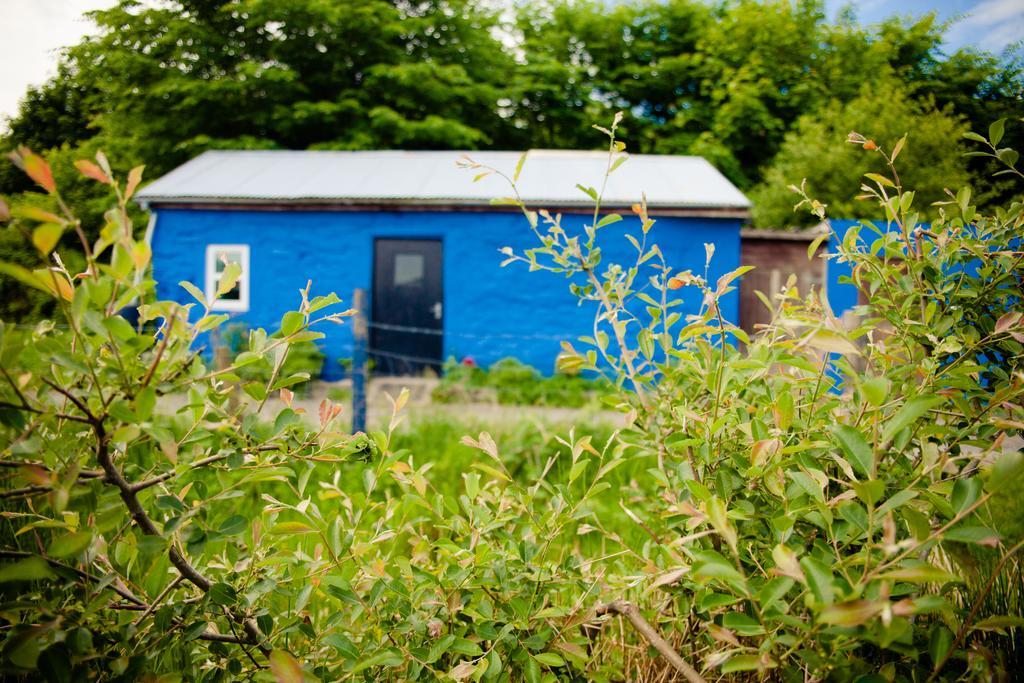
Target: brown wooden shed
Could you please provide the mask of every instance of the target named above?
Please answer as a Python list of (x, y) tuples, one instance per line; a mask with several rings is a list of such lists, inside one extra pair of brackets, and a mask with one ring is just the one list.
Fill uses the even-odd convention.
[(754, 293), (760, 291), (770, 298), (783, 287), (791, 275), (796, 275), (798, 290), (804, 295), (812, 286), (819, 291), (824, 291), (826, 280), (826, 261), (820, 258), (807, 259), (807, 249), (810, 243), (829, 229), (825, 223), (804, 231), (792, 231), (748, 229), (741, 231), (741, 264), (755, 267), (740, 280), (740, 327), (750, 334), (754, 332), (756, 325), (769, 323), (772, 315)]

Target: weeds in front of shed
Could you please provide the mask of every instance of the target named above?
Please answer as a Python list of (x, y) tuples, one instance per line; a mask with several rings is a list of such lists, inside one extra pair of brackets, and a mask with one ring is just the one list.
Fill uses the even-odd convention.
[(613, 389), (608, 382), (559, 372), (545, 377), (535, 368), (512, 358), (504, 358), (485, 368), (472, 363), (460, 362), (451, 357), (443, 366), (441, 381), (432, 393), (432, 400), (439, 403), (496, 403), (506, 405), (520, 405), (576, 408), (601, 406), (601, 397)]

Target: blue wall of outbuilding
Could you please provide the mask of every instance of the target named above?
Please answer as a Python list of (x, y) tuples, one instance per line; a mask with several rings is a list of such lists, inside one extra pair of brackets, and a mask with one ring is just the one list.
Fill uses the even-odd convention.
[[(443, 241), (444, 354), (458, 358), (470, 357), (483, 367), (510, 355), (549, 374), (561, 342), (591, 333), (594, 308), (578, 305), (564, 278), (547, 272), (530, 273), (523, 263), (501, 267), (500, 247), (511, 246), (517, 251), (537, 245), (522, 215), (510, 212), (378, 211), (300, 211), (180, 209), (158, 208), (152, 241), (158, 297), (186, 302), (192, 299), (177, 283), (185, 279), (203, 288), (206, 244), (248, 244), (250, 248), (250, 307), (247, 313), (231, 313), (233, 318), (274, 332), (283, 313), (298, 307), (300, 291), (311, 278), (313, 295), (334, 291), (348, 303), (355, 288), (365, 288), (370, 296), (374, 239), (379, 238), (431, 238)], [(738, 219), (659, 217), (647, 240), (658, 244), (674, 269), (704, 273), (705, 241), (717, 245), (709, 274), (711, 281), (740, 265), (740, 223)], [(639, 232), (638, 221), (628, 218), (601, 230), (604, 263), (632, 263), (636, 253), (623, 234)], [(351, 326), (325, 325), (320, 329), (328, 336), (321, 342), (328, 357), (323, 376), (329, 379), (343, 375), (337, 360), (351, 356)], [(733, 292), (723, 300), (722, 311), (727, 320), (738, 321), (739, 293)], [(697, 311), (701, 299), (695, 289), (683, 289), (686, 313)], [(565, 215), (562, 226), (580, 231), (587, 216)]]
[[(849, 262), (841, 262), (836, 258), (831, 258), (827, 265), (827, 298), (834, 314), (839, 317), (859, 305), (859, 289), (849, 280), (852, 276), (852, 269)], [(879, 221), (869, 221), (850, 219), (830, 219), (832, 237), (829, 243), (829, 251), (833, 253), (838, 252), (838, 246), (845, 242), (848, 232), (853, 228), (857, 228), (859, 239), (867, 249), (871, 249), (874, 242), (879, 239), (887, 232), (899, 232), (898, 224)], [(921, 226), (926, 228), (930, 225), (926, 223)]]

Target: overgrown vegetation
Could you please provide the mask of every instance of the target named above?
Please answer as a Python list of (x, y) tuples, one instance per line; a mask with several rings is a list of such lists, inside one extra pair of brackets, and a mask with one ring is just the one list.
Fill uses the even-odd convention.
[[(841, 326), (815, 292), (778, 292), (774, 322), (750, 338), (720, 316), (716, 301), (735, 286), (743, 268), (712, 283), (697, 274), (675, 271), (652, 242), (654, 221), (638, 203), (635, 263), (609, 264), (600, 261), (601, 207), (581, 234), (567, 234), (554, 215), (522, 207), (538, 246), (511, 259), (567, 274), (574, 294), (595, 310), (595, 336), (564, 345), (560, 368), (610, 373), (624, 427), (614, 432), (525, 437), (512, 448), (485, 432), (460, 440), (478, 455), (432, 458), (416, 453), (426, 439), (450, 442), (452, 427), (419, 426), (407, 438), (399, 429), (406, 394), (395, 397), (393, 420), (379, 433), (348, 435), (338, 429), (340, 406), (324, 400), (312, 428), (290, 406), (268, 415), (264, 399), (305, 379), (281, 372), (292, 345), (316, 340), (318, 325), (344, 322), (335, 296), (303, 293), (299, 308), (284, 315), (274, 335), (256, 329), (230, 367), (210, 371), (192, 348), (197, 335), (225, 324), (202, 297), (189, 304), (153, 300), (146, 245), (135, 239), (126, 207), (140, 174), (118, 184), (103, 159), (78, 164), (83, 174), (113, 188), (119, 201), (98, 241), (89, 242), (71, 214), (17, 218), (49, 265), (32, 271), (5, 262), (3, 274), (54, 296), (66, 324), (0, 329), (0, 464), (4, 472), (0, 626), (0, 664), (8, 675), (51, 680), (156, 678), (212, 681), (252, 677), (294, 683), (304, 680), (663, 680), (676, 673), (693, 682), (724, 675), (768, 679), (987, 680), (1021, 670), (1020, 527), (1008, 507), (1018, 505), (1024, 460), (1012, 443), (1024, 426), (1021, 203), (981, 213), (966, 188), (950, 194), (929, 226), (919, 223), (914, 193), (895, 173), (904, 143), (891, 150), (856, 134), (850, 140), (889, 169), (865, 178), (865, 198), (878, 206), (880, 222), (849, 231), (830, 257), (849, 261), (866, 301), (852, 330)], [(52, 251), (65, 229), (80, 234), (87, 267), (72, 273)], [(21, 149), (18, 163), (60, 205), (60, 195), (45, 160)], [(1000, 145), (1001, 121), (980, 141), (981, 149), (1019, 178), (1016, 155)], [(244, 379), (238, 370), (265, 359), (276, 369), (267, 382)], [(686, 295), (703, 301), (700, 313), (684, 320), (676, 309)], [(130, 325), (117, 311), (141, 299), (139, 327)], [(609, 173), (625, 148), (608, 128)], [(220, 281), (221, 294), (233, 288), (238, 269), (228, 264)], [(241, 390), (260, 401), (255, 410), (229, 400)], [(167, 398), (183, 393), (188, 405), (169, 413)], [(802, 201), (821, 217), (822, 204), (806, 196)]]
[[(968, 49), (946, 54), (942, 44), (949, 27), (928, 16), (913, 20), (892, 18), (877, 26), (863, 27), (847, 12), (829, 21), (822, 0), (646, 0), (610, 4), (596, 0), (538, 0), (501, 6), (467, 0), (396, 3), (385, 0), (161, 0), (157, 2), (120, 1), (94, 15), (98, 33), (66, 51), (55, 79), (29, 91), (0, 142), (0, 150), (27, 144), (48, 159), (58, 175), (65, 199), (88, 226), (101, 225), (105, 198), (73, 173), (71, 162), (103, 149), (126, 170), (144, 162), (153, 178), (204, 150), (224, 148), (352, 149), (458, 149), (593, 148), (589, 123), (625, 110), (622, 126), (638, 152), (702, 155), (761, 201), (756, 218), (762, 227), (782, 227), (803, 220), (785, 201), (771, 201), (785, 184), (806, 176), (811, 191), (827, 204), (859, 211), (861, 205), (849, 201), (861, 173), (877, 170), (867, 158), (844, 151), (840, 135), (867, 122), (887, 147), (910, 129), (914, 187), (928, 200), (966, 175), (982, 205), (1006, 203), (1019, 190), (991, 176), (994, 167), (984, 159), (966, 160), (944, 134), (1017, 114), (1024, 90), (1019, 49), (997, 56)], [(54, 313), (46, 299), (0, 283), (0, 316), (36, 320)], [(0, 167), (0, 190), (15, 206), (39, 201), (21, 175)], [(0, 237), (0, 257), (26, 264), (32, 257), (10, 234)], [(66, 239), (61, 248), (69, 264), (76, 242)], [(1021, 149), (1021, 134), (1009, 130), (1008, 146)]]
[(459, 363), (452, 359), (445, 363), (440, 384), (432, 393), (432, 400), (439, 403), (495, 402), (510, 405), (538, 405), (576, 408), (599, 405), (599, 396), (610, 388), (595, 380), (564, 373), (544, 376), (536, 369), (513, 358), (508, 358), (497, 361), (486, 369), (474, 364)]

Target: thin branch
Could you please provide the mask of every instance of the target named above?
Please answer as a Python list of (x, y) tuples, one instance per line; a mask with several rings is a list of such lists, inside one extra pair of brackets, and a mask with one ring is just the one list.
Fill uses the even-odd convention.
[(228, 453), (221, 453), (189, 463), (189, 469), (181, 472), (175, 471), (166, 472), (148, 479), (130, 484), (131, 491), (136, 492), (152, 487), (186, 472), (206, 465), (226, 459), (232, 454)]
[[(45, 561), (51, 566), (75, 573), (81, 578), (99, 584), (104, 580), (87, 572), (44, 555), (31, 553), (23, 551), (5, 550), (0, 550), (0, 557), (14, 559), (18, 558), (39, 557)], [(116, 593), (121, 597), (138, 607), (147, 607), (146, 603), (130, 591), (114, 582), (103, 586)]]
[[(9, 468), (36, 467), (49, 471), (53, 469), (43, 463), (27, 461), (20, 461), (0, 460), (0, 468), (4, 467)], [(78, 479), (91, 479), (102, 478), (106, 475), (102, 471), (96, 470), (84, 470), (78, 473)]]
[[(93, 426), (97, 439), (96, 459), (106, 474), (106, 481), (118, 488), (122, 500), (136, 523), (145, 535), (162, 537), (161, 533), (143, 508), (131, 483), (127, 481), (114, 464), (109, 449), (109, 438), (101, 420), (94, 420)], [(204, 592), (208, 592), (213, 584), (211, 580), (197, 570), (173, 543), (168, 552), (169, 560), (184, 578)], [(269, 654), (270, 649), (264, 642), (264, 637), (254, 619), (232, 612), (232, 617), (241, 623), (250, 643), (256, 645), (265, 654)]]
[(39, 415), (53, 414), (56, 418), (88, 424), (90, 421), (86, 418), (74, 415), (59, 413), (49, 413), (46, 411), (38, 409), (26, 404), (15, 404), (4, 401), (0, 401), (0, 407), (4, 407)]
[(705, 679), (675, 651), (672, 647), (642, 616), (636, 606), (626, 601), (618, 600), (597, 607), (597, 615), (613, 614), (626, 617), (635, 630), (684, 677), (690, 683), (706, 683)]
[(12, 489), (4, 491), (0, 491), (0, 499), (15, 499), (27, 497), (31, 497), (37, 495), (50, 492), (53, 487), (46, 485), (34, 485), (21, 488)]
[(169, 342), (170, 336), (177, 318), (176, 311), (169, 320), (164, 334), (153, 361), (144, 377), (140, 386), (140, 390), (148, 386), (163, 355)]
[(97, 421), (95, 417), (84, 403), (77, 397), (69, 391), (44, 377), (45, 378), (41, 378), (43, 382), (70, 400), (87, 418), (86, 422), (91, 424)]
[(132, 624), (137, 627), (157, 607), (168, 594), (184, 580), (183, 576), (179, 575), (165, 587), (139, 617)]

